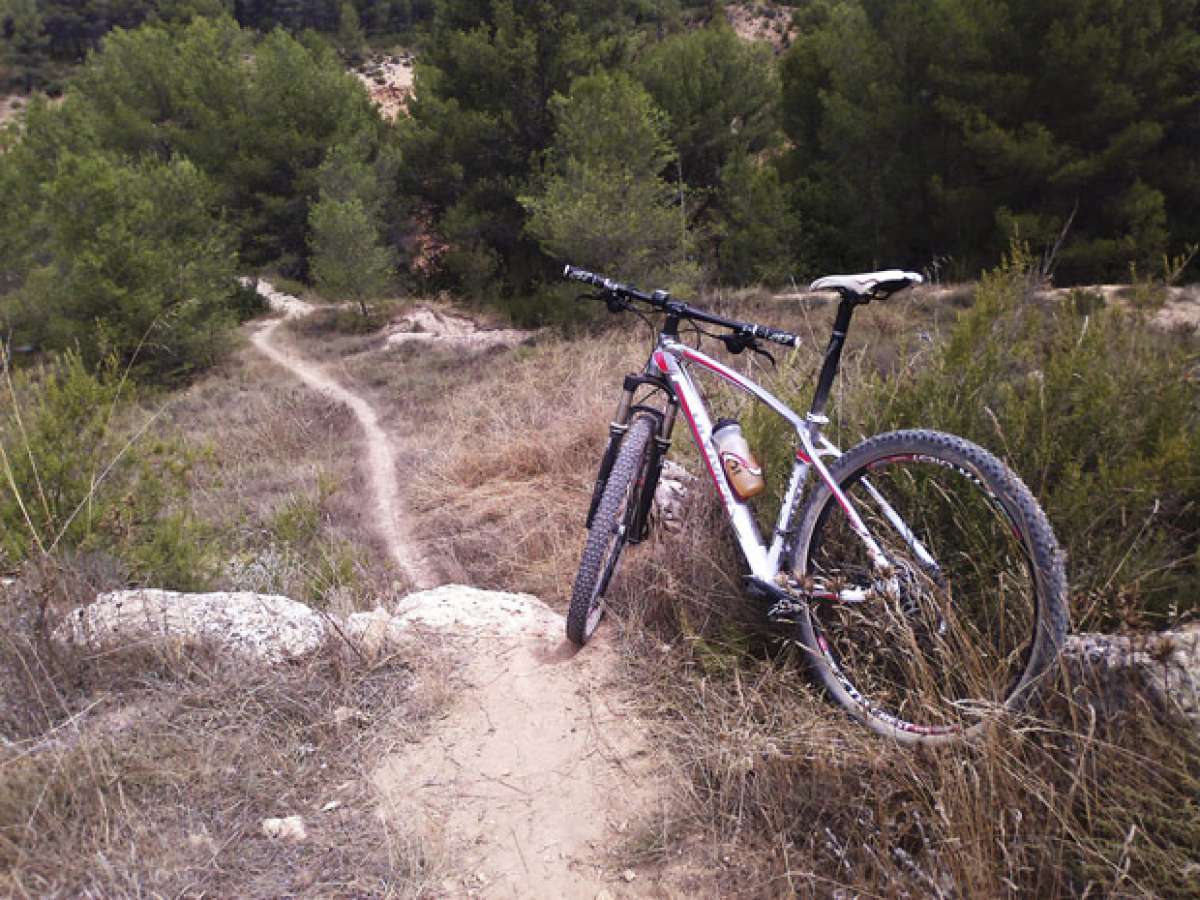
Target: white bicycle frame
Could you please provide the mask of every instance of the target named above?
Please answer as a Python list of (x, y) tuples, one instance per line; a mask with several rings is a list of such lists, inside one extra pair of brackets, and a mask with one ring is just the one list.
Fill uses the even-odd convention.
[[(785, 545), (811, 469), (815, 471), (844, 511), (851, 528), (863, 542), (886, 593), (899, 589), (891, 564), (851, 502), (830, 474), (824, 458), (838, 458), (842, 452), (820, 432), (829, 419), (813, 411), (802, 417), (755, 382), (668, 334), (660, 334), (647, 369), (664, 377), (672, 389), (724, 507), (752, 575), (767, 584), (775, 584), (784, 568)], [(749, 504), (738, 499), (728, 482), (713, 441), (713, 424), (706, 405), (687, 368), (692, 364), (700, 366), (769, 407), (795, 430), (799, 446), (770, 543), (764, 542)], [(861, 482), (887, 520), (924, 565), (936, 570), (937, 564), (893, 508), (865, 478)], [(860, 586), (812, 595), (844, 602), (862, 602), (868, 589)]]

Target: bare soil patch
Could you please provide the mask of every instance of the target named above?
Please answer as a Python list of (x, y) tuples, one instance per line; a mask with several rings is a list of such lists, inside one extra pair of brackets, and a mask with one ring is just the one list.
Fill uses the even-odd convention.
[(789, 46), (794, 35), (791, 23), (791, 9), (770, 3), (739, 3), (725, 5), (725, 15), (730, 25), (738, 36), (747, 41), (769, 43), (777, 52)]
[(580, 653), (563, 638), (563, 618), (535, 601), (533, 616), (489, 617), (468, 612), (449, 633), (443, 625), (429, 629), (428, 637), (460, 660), (455, 676), (458, 701), (447, 718), (419, 742), (385, 761), (374, 774), (388, 817), (443, 836), (446, 853), (455, 860), (454, 872), (439, 884), (447, 894), (493, 897), (533, 896), (591, 899), (606, 888), (613, 896), (644, 894), (618, 850), (652, 806), (656, 759), (646, 745), (645, 730), (612, 682), (612, 649), (602, 641)]
[(21, 95), (4, 95), (0, 97), (0, 126), (4, 125), (18, 116), (28, 102), (28, 97)]
[(497, 347), (513, 347), (533, 337), (533, 332), (525, 330), (481, 327), (474, 319), (447, 310), (424, 306), (420, 306), (393, 321), (386, 330), (385, 348), (394, 348), (409, 344), (434, 344), (455, 349), (475, 351)]
[(370, 60), (354, 72), (366, 88), (372, 100), (378, 106), (381, 117), (393, 122), (400, 114), (405, 112), (413, 92), (414, 76), (414, 60), (410, 53), (402, 53)]

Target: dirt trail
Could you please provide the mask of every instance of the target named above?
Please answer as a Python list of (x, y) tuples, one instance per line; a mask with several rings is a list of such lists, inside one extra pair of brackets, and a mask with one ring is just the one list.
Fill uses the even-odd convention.
[[(400, 611), (411, 601), (426, 620), (422, 642), (457, 658), (454, 701), (447, 716), (428, 735), (383, 760), (372, 776), (393, 831), (411, 837), (427, 856), (441, 857), (445, 872), (438, 896), (581, 898), (669, 895), (664, 887), (621, 865), (612, 850), (654, 805), (656, 755), (646, 746), (646, 732), (630, 709), (622, 708), (619, 689), (604, 687), (613, 677), (615, 653), (601, 637), (579, 653), (564, 638), (563, 617), (531, 597), (448, 586), (401, 600)], [(434, 569), (412, 542), (404, 520), (392, 446), (373, 407), (317, 366), (274, 342), (279, 319), (254, 332), (253, 343), (259, 350), (316, 389), (351, 408), (367, 436), (367, 464), (382, 532), (398, 564), (422, 587), (436, 581)], [(261, 282), (258, 290), (287, 317), (306, 315), (314, 308)]]
[[(285, 367), (311, 387), (351, 409), (364, 432), (366, 451), (365, 462), (373, 496), (372, 501), (377, 527), (393, 559), (416, 589), (432, 587), (441, 582), (436, 572), (411, 538), (396, 476), (396, 458), (391, 440), (380, 425), (378, 413), (366, 400), (342, 386), (318, 365), (297, 355), (273, 340), (282, 319), (278, 319), (257, 330), (251, 338), (257, 349), (278, 364)], [(307, 315), (314, 308), (300, 299), (275, 291), (267, 282), (259, 282), (260, 292), (274, 308), (283, 312), (285, 318)]]
[(450, 864), (439, 888), (450, 896), (577, 898), (640, 896), (651, 887), (645, 875), (625, 868), (615, 850), (652, 806), (655, 764), (635, 715), (619, 703), (620, 691), (604, 683), (611, 678), (613, 652), (602, 640), (579, 653), (564, 639), (562, 617), (539, 604), (540, 612), (534, 625), (524, 620), (517, 629), (473, 625), (448, 641), (466, 663), (459, 672), (464, 686), (455, 709), (434, 733), (383, 763), (374, 774), (388, 816), (438, 846)]

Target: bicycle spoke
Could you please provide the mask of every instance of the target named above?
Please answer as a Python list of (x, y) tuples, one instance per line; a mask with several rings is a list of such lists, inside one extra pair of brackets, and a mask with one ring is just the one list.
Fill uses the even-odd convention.
[(1032, 628), (1035, 587), (1031, 568), (1010, 520), (985, 487), (968, 472), (908, 455), (872, 464), (869, 475), (843, 487), (894, 569), (886, 580), (879, 576), (844, 515), (832, 506), (822, 527), (816, 553), (810, 558), (810, 571), (816, 578), (869, 587), (862, 603), (814, 603), (813, 622), (843, 680), (870, 703), (876, 713), (934, 730), (966, 727), (1004, 699), (1021, 671)]

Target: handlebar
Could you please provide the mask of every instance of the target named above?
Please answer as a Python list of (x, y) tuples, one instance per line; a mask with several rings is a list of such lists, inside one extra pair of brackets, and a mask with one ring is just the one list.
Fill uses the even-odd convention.
[(699, 321), (729, 329), (737, 335), (751, 342), (756, 339), (767, 340), (787, 347), (800, 347), (801, 337), (789, 332), (754, 323), (727, 319), (671, 299), (666, 291), (658, 290), (648, 294), (633, 287), (569, 264), (564, 267), (563, 276), (568, 279), (582, 282), (593, 286), (616, 298), (643, 302), (678, 318)]
[(564, 267), (563, 276), (568, 279), (579, 281), (600, 288), (606, 292), (624, 298), (642, 301), (658, 306), (663, 307), (669, 298), (668, 292), (659, 290), (650, 294), (646, 294), (630, 286), (568, 264)]

